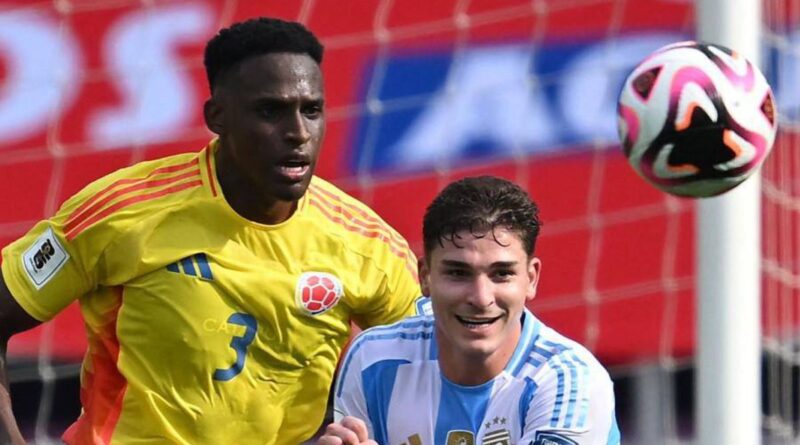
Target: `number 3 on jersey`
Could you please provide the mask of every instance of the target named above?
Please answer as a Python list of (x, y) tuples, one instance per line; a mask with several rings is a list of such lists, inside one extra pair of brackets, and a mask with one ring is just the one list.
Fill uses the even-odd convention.
[(236, 353), (236, 362), (227, 369), (215, 369), (213, 376), (213, 380), (225, 381), (229, 381), (243, 371), (247, 352), (247, 347), (254, 341), (257, 330), (257, 321), (253, 316), (245, 313), (234, 313), (228, 318), (227, 323), (246, 327), (243, 335), (239, 336), (235, 336), (231, 339), (230, 346)]

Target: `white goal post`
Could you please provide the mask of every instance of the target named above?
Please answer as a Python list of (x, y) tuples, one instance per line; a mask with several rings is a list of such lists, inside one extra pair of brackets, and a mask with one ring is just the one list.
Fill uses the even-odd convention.
[[(761, 176), (758, 172), (740, 186), (722, 196), (698, 201), (696, 231), (697, 295), (697, 366), (696, 370), (697, 420), (697, 444), (753, 445), (761, 443), (761, 259)], [(698, 40), (722, 45), (734, 49), (760, 66), (761, 0), (696, 0), (697, 28)]]

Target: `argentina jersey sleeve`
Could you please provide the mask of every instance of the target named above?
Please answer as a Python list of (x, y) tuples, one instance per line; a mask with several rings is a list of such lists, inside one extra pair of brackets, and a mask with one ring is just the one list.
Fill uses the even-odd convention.
[(620, 445), (620, 435), (615, 418), (613, 384), (607, 372), (588, 351), (573, 342), (563, 343), (545, 340), (538, 345), (541, 362), (533, 378), (536, 388), (531, 394), (524, 417), (523, 433), (519, 445)]
[(346, 416), (352, 416), (365, 421), (370, 437), (374, 437), (374, 429), (369, 419), (366, 400), (363, 390), (362, 374), (363, 364), (361, 347), (365, 339), (363, 333), (353, 341), (342, 360), (334, 390), (334, 421), (339, 422)]
[(342, 362), (334, 394), (335, 421), (339, 421), (345, 416), (353, 416), (365, 421), (370, 437), (380, 444), (397, 444), (407, 440), (422, 440), (429, 436), (432, 428), (435, 395), (440, 393), (433, 381), (438, 382), (438, 372), (431, 372), (437, 361), (431, 360), (434, 324), (433, 318), (428, 316), (411, 317), (391, 325), (375, 327), (364, 331), (354, 340)]

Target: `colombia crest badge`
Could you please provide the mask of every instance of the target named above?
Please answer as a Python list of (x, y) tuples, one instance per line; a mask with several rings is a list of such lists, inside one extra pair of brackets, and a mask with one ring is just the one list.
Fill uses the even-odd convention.
[(343, 286), (339, 278), (329, 273), (312, 271), (301, 274), (298, 280), (296, 288), (296, 301), (298, 305), (311, 315), (319, 315), (327, 311), (336, 305), (343, 294)]

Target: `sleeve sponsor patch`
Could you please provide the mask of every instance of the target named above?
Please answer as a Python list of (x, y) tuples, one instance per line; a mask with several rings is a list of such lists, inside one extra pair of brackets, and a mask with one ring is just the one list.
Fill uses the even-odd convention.
[(534, 441), (529, 445), (577, 445), (577, 442), (559, 434), (552, 432), (541, 432), (541, 431), (536, 434)]
[(23, 266), (31, 281), (37, 289), (41, 289), (52, 277), (56, 275), (63, 266), (69, 259), (69, 255), (59, 242), (51, 228), (48, 228), (22, 255)]

